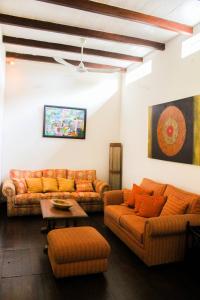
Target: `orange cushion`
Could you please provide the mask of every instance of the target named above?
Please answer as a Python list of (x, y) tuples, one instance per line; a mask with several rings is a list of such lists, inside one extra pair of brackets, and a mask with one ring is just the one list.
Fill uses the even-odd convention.
[(164, 194), (166, 196), (173, 195), (179, 199), (182, 199), (187, 201), (189, 205), (188, 205), (186, 213), (193, 214), (200, 214), (200, 195), (188, 192), (175, 187), (176, 186), (169, 185), (168, 184)]
[(132, 191), (129, 195), (127, 200), (128, 206), (134, 208), (135, 206), (136, 195), (141, 194), (139, 195), (143, 194), (146, 194), (151, 195), (152, 193), (153, 192), (145, 189), (143, 189), (139, 186), (135, 184), (133, 184)]
[(144, 178), (141, 183), (140, 186), (141, 187), (144, 189), (151, 190), (153, 191), (153, 195), (163, 195), (166, 189), (167, 185), (162, 183), (157, 182), (147, 178)]
[(161, 212), (161, 216), (170, 215), (186, 214), (185, 213), (187, 208), (189, 204), (187, 203), (189, 202), (183, 199), (177, 198), (177, 197), (173, 195), (169, 195), (169, 198), (168, 196), (167, 201), (163, 208)]
[(77, 183), (76, 186), (76, 191), (79, 192), (93, 192), (94, 190), (91, 182), (85, 182), (81, 183)]
[(28, 193), (39, 193), (43, 192), (42, 178), (26, 178), (26, 182), (28, 190)]
[(140, 198), (141, 198), (139, 209), (137, 215), (148, 218), (155, 217), (159, 216), (162, 209), (166, 201), (166, 197), (162, 196), (157, 196), (141, 195), (137, 195), (137, 199)]
[(123, 192), (123, 200), (125, 205), (128, 205), (128, 200), (130, 196), (130, 194), (133, 192), (129, 189), (124, 189)]
[(15, 186), (16, 192), (18, 194), (23, 194), (27, 193), (27, 189), (26, 182), (24, 178), (14, 178), (12, 179)]

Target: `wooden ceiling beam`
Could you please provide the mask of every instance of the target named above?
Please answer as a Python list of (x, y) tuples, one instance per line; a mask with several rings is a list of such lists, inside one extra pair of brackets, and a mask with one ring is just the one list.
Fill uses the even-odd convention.
[[(69, 52), (76, 53), (80, 54), (81, 49), (82, 48), (73, 46), (55, 43), (41, 41), (28, 39), (18, 38), (4, 35), (3, 38), (3, 42), (9, 44), (19, 45), (24, 46), (33, 47), (45, 49), (56, 50)], [(142, 57), (134, 56), (111, 52), (92, 49), (86, 48), (84, 48), (84, 53), (88, 55), (101, 56), (101, 57), (112, 58), (120, 60), (125, 60), (133, 62), (143, 62), (143, 58)]]
[(37, 1), (69, 7), (81, 10), (90, 12), (104, 15), (118, 18), (127, 20), (157, 27), (167, 30), (173, 31), (179, 33), (190, 35), (193, 33), (193, 27), (183, 24), (172, 21), (157, 17), (130, 10), (101, 3), (85, 0), (37, 0)]
[(21, 27), (26, 28), (46, 31), (59, 33), (85, 37), (99, 39), (109, 41), (136, 45), (149, 47), (154, 48), (160, 50), (164, 50), (166, 44), (153, 41), (127, 36), (111, 33), (82, 28), (75, 27), (67, 25), (60, 24), (43, 21), (33, 19), (23, 18), (15, 16), (4, 14), (0, 14), (0, 24), (4, 24), (8, 25)]
[[(6, 52), (6, 57), (11, 58), (25, 60), (40, 62), (53, 63), (57, 63), (54, 59), (54, 58), (46, 56), (34, 55), (21, 53), (11, 52)], [(84, 65), (89, 68), (107, 69), (111, 69), (116, 70), (114, 69), (119, 69), (124, 72), (125, 70), (126, 72), (126, 68), (123, 68), (115, 66), (102, 64), (88, 62), (84, 62)], [(65, 61), (70, 63), (74, 65), (74, 66), (78, 66), (80, 62), (75, 60), (65, 59)]]

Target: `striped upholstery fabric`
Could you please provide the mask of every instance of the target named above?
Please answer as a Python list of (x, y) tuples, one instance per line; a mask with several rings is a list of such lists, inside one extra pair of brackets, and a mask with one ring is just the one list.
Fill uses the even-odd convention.
[(185, 213), (188, 206), (188, 201), (184, 200), (185, 199), (180, 199), (172, 195), (169, 195), (165, 204), (162, 210), (160, 215), (162, 216), (169, 215), (181, 215)]
[[(99, 212), (103, 210), (103, 195), (109, 188), (108, 184), (101, 180), (96, 180), (96, 170), (73, 170), (59, 169), (48, 169), (36, 171), (24, 170), (16, 170), (14, 169), (10, 171), (10, 179), (6, 179), (3, 184), (2, 190), (3, 194), (7, 199), (7, 216), (15, 216), (32, 215), (41, 214), (39, 199), (50, 199), (54, 198), (65, 199), (69, 197), (75, 198), (86, 212)], [(67, 192), (52, 192), (38, 193), (38, 195), (33, 195), (36, 193), (22, 193), (22, 189), (20, 189), (20, 193), (21, 194), (17, 195), (17, 190), (13, 182), (13, 178), (18, 179), (39, 178), (43, 177), (52, 178), (61, 178), (72, 177), (78, 180), (88, 180), (93, 183), (94, 187), (94, 192), (74, 192), (74, 194)]]
[(110, 247), (108, 243), (100, 233), (95, 229), (91, 227), (73, 227), (71, 228), (59, 229), (51, 231), (47, 236), (48, 242), (48, 253), (51, 265), (55, 276), (58, 277), (62, 277), (78, 275), (101, 272), (107, 271), (107, 261), (110, 254)]
[(180, 199), (184, 199), (184, 200), (188, 201), (189, 204), (186, 213), (196, 214), (194, 213), (196, 213), (200, 214), (200, 195), (188, 192), (175, 187), (171, 185), (167, 185), (167, 187), (165, 191), (164, 196), (174, 195), (176, 197)]
[[(104, 224), (117, 235), (144, 263), (150, 266), (173, 262), (182, 261), (184, 258), (186, 247), (186, 227), (188, 223), (195, 226), (200, 226), (200, 219), (199, 214), (168, 215), (145, 219), (144, 223), (144, 231), (142, 236), (142, 227), (138, 220), (133, 222), (131, 219), (135, 218), (136, 219), (140, 217), (128, 213), (127, 209), (123, 211), (122, 207), (128, 208), (124, 203), (120, 205), (118, 204), (122, 202), (123, 191), (111, 191), (104, 194)], [(133, 232), (132, 226), (134, 226), (134, 230)]]
[(165, 190), (167, 186), (166, 184), (159, 183), (150, 179), (146, 178), (144, 178), (141, 183), (140, 186), (141, 187), (144, 189), (153, 191), (153, 195), (163, 195)]

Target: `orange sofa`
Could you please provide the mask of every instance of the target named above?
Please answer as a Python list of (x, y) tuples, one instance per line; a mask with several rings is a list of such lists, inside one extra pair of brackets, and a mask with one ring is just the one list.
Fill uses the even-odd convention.
[[(28, 170), (10, 170), (10, 178), (4, 181), (2, 190), (3, 194), (7, 199), (7, 212), (8, 216), (36, 215), (41, 213), (40, 206), (40, 200), (45, 199), (50, 199), (55, 198), (62, 199), (66, 199), (70, 197), (74, 198), (82, 207), (85, 211), (90, 212), (103, 211), (103, 193), (109, 189), (109, 187), (107, 183), (103, 181), (96, 178), (96, 170), (77, 170), (55, 169), (49, 169), (47, 170), (30, 171)], [(25, 193), (17, 194), (15, 186), (13, 180), (15, 178), (19, 179), (24, 178), (41, 178), (39, 177), (56, 178), (65, 178), (77, 180), (91, 180), (94, 188), (94, 192), (79, 192), (75, 190), (74, 192), (57, 192), (35, 193)]]
[(163, 184), (144, 178), (140, 186), (145, 189), (153, 191), (154, 195), (162, 195), (166, 196), (173, 195), (181, 199), (186, 199), (188, 202), (188, 207), (185, 215), (175, 215), (161, 216), (150, 218), (146, 218), (136, 215), (133, 209), (124, 204), (124, 196), (125, 192), (123, 190), (109, 191), (104, 194), (104, 224), (117, 235), (146, 265), (150, 266), (184, 260), (186, 245), (186, 231), (187, 223), (200, 226), (200, 195), (187, 192), (170, 185)]

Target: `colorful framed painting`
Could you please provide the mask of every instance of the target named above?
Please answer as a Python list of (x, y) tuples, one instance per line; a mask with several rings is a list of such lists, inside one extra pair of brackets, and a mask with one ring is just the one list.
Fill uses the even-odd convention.
[(82, 108), (66, 107), (58, 106), (44, 105), (43, 132), (43, 137), (62, 138), (85, 139), (86, 133), (86, 122), (87, 110)]
[(163, 160), (176, 162), (190, 164), (200, 165), (200, 95), (197, 95), (182, 99), (149, 107), (148, 132), (148, 157)]

